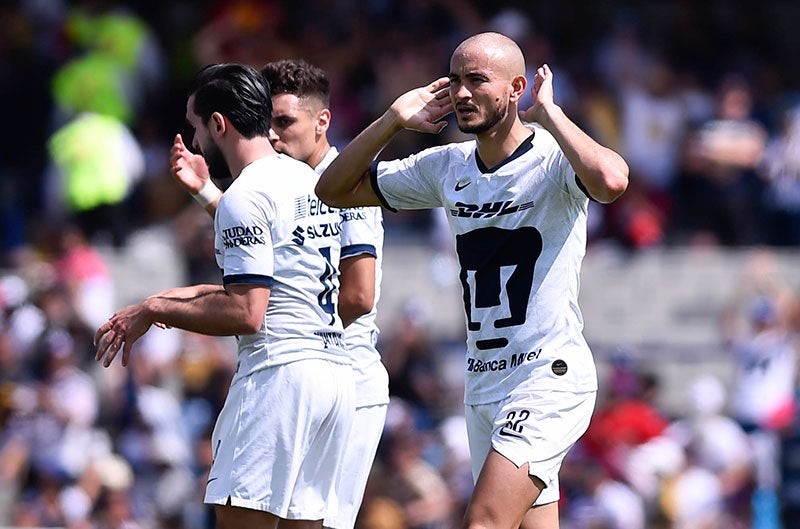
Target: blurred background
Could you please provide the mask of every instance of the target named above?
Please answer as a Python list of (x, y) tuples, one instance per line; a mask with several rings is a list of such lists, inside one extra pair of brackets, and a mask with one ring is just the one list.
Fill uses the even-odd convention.
[[(464, 0), (129, 0), (7, 0), (0, 3), (0, 100), (4, 102), (0, 162), (0, 527), (131, 528), (212, 528), (212, 512), (201, 503), (211, 454), (209, 436), (235, 366), (235, 341), (153, 328), (137, 345), (130, 368), (96, 366), (91, 335), (116, 309), (168, 287), (220, 280), (214, 261), (211, 219), (172, 181), (167, 168), (173, 135), (187, 132), (184, 117), (188, 83), (197, 68), (212, 62), (239, 61), (258, 67), (274, 59), (303, 58), (327, 70), (332, 86), (332, 144), (342, 147), (401, 93), (447, 73), (450, 53), (465, 36), (489, 29), (514, 37), (526, 55), (530, 78), (544, 61), (554, 70), (556, 100), (592, 137), (622, 153), (632, 168), (629, 191), (611, 206), (592, 205), (581, 295), (586, 334), (598, 362), (601, 391), (593, 424), (562, 467), (561, 526), (565, 529), (792, 529), (800, 527), (800, 416), (797, 407), (800, 265), (800, 3), (787, 1), (559, 2), (483, 2)], [(437, 212), (385, 213), (386, 239), (379, 347), (390, 375), (391, 404), (384, 435), (358, 522), (358, 529), (446, 529), (458, 527), (472, 487), (462, 407), (464, 347), (463, 314), (451, 239)], [(381, 156), (393, 157), (462, 137), (452, 125), (438, 137), (403, 132)]]

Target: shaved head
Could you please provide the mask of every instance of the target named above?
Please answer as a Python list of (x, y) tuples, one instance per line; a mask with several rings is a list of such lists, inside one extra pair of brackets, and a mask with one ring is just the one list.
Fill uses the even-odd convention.
[(494, 32), (487, 32), (474, 35), (463, 41), (452, 54), (451, 62), (469, 57), (475, 58), (482, 55), (491, 65), (493, 71), (506, 77), (511, 78), (518, 75), (525, 75), (525, 63), (523, 54), (516, 42), (504, 35)]
[(499, 33), (487, 32), (475, 35), (462, 42), (453, 53), (450, 61), (449, 90), (459, 128), (462, 132), (480, 134), (495, 130), (498, 126), (509, 127), (517, 119), (517, 103), (527, 84), (525, 76), (525, 61), (519, 46), (511, 39)]

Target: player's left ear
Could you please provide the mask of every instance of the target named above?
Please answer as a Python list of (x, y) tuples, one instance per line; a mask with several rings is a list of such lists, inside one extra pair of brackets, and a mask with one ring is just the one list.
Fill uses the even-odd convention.
[(315, 131), (317, 135), (322, 135), (320, 134), (326, 133), (330, 125), (331, 113), (329, 109), (325, 108), (317, 112), (316, 120)]
[(510, 101), (515, 103), (519, 101), (524, 94), (527, 86), (527, 78), (523, 75), (517, 75), (512, 79), (511, 84), (511, 88)]

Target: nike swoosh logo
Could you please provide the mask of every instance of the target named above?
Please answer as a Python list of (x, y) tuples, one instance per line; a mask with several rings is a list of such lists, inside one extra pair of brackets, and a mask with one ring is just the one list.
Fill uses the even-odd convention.
[(207, 484), (211, 483), (213, 481), (218, 479), (218, 477), (213, 477), (215, 478), (211, 478), (207, 480)]
[(470, 183), (469, 181), (462, 184), (463, 183), (457, 183), (455, 186), (455, 191), (459, 191), (470, 185), (471, 181)]

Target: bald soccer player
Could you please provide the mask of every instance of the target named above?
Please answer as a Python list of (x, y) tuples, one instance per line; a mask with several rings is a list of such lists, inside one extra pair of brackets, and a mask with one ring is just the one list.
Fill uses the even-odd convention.
[[(463, 523), (466, 528), (549, 529), (558, 528), (559, 471), (565, 455), (588, 427), (596, 399), (597, 379), (593, 356), (582, 334), (583, 320), (578, 304), (580, 266), (586, 250), (588, 201), (610, 203), (626, 191), (629, 167), (619, 154), (598, 144), (571, 121), (553, 100), (553, 76), (547, 64), (538, 69), (532, 87), (533, 105), (521, 116), (517, 106), (527, 87), (523, 53), (514, 41), (499, 33), (481, 33), (464, 40), (452, 54), (449, 75), (399, 97), (382, 116), (356, 137), (325, 170), (315, 190), (320, 198), (333, 207), (381, 205), (391, 210), (445, 208), (459, 259), (467, 332), (465, 407), (475, 486)], [(447, 125), (442, 118), (453, 112), (461, 131), (476, 135), (474, 140), (434, 147), (398, 160), (374, 161), (379, 152), (402, 128), (437, 134)]]

